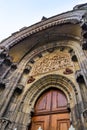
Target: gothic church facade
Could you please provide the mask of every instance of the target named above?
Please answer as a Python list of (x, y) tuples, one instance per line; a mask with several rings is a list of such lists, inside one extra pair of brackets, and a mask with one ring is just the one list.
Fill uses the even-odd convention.
[(0, 130), (69, 130), (71, 125), (77, 130), (87, 130), (87, 3), (82, 5), (78, 5), (74, 7), (71, 11), (54, 16), (50, 18), (43, 17), (41, 21), (29, 27), (25, 27), (14, 33), (6, 39), (0, 43)]

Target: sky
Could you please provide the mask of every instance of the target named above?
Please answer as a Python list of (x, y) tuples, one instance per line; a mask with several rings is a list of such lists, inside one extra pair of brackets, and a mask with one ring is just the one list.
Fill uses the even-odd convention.
[(87, 3), (87, 0), (0, 0), (0, 41), (8, 37), (13, 33), (24, 27), (29, 27), (29, 26), (34, 24), (40, 21), (42, 18), (44, 16), (48, 18), (58, 14), (72, 10), (75, 5), (80, 4)]

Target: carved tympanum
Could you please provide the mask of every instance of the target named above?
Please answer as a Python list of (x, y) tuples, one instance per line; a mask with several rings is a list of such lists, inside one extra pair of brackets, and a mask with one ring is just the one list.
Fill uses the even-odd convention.
[(48, 54), (45, 56), (41, 58), (37, 61), (35, 62), (31, 70), (30, 75), (35, 75), (44, 73), (57, 70), (64, 69), (70, 67), (74, 66), (73, 65), (72, 61), (71, 60), (70, 54), (66, 52), (67, 53), (63, 52), (55, 51), (55, 52)]

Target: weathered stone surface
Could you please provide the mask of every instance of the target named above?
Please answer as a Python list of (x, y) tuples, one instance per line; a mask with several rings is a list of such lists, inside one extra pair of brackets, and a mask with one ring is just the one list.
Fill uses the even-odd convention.
[(30, 27), (22, 29), (18, 32), (14, 33), (12, 36), (1, 42), (0, 49), (0, 117), (0, 130), (11, 130), (16, 128), (19, 130), (26, 130), (30, 128), (32, 117), (34, 115), (35, 109), (34, 107), (37, 100), (46, 90), (53, 88), (60, 89), (64, 93), (67, 98), (68, 103), (67, 106), (71, 116), (70, 120), (75, 128), (77, 130), (87, 130), (87, 120), (86, 116), (87, 112), (87, 51), (86, 53), (87, 46), (83, 44), (87, 39), (86, 29), (87, 19), (86, 15), (87, 11), (86, 8), (87, 4), (83, 5), (77, 6), (72, 11), (50, 18), (49, 19), (45, 18), (40, 22)]

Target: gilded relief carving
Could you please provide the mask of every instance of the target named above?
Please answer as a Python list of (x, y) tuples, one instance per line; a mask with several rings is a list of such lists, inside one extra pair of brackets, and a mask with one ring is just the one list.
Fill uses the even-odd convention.
[(35, 75), (45, 73), (56, 70), (64, 69), (70, 67), (74, 66), (73, 65), (72, 61), (71, 60), (70, 54), (66, 52), (67, 53), (64, 52), (56, 51), (50, 54), (47, 54), (47, 55), (41, 58), (37, 61), (36, 61), (31, 70), (30, 75)]

